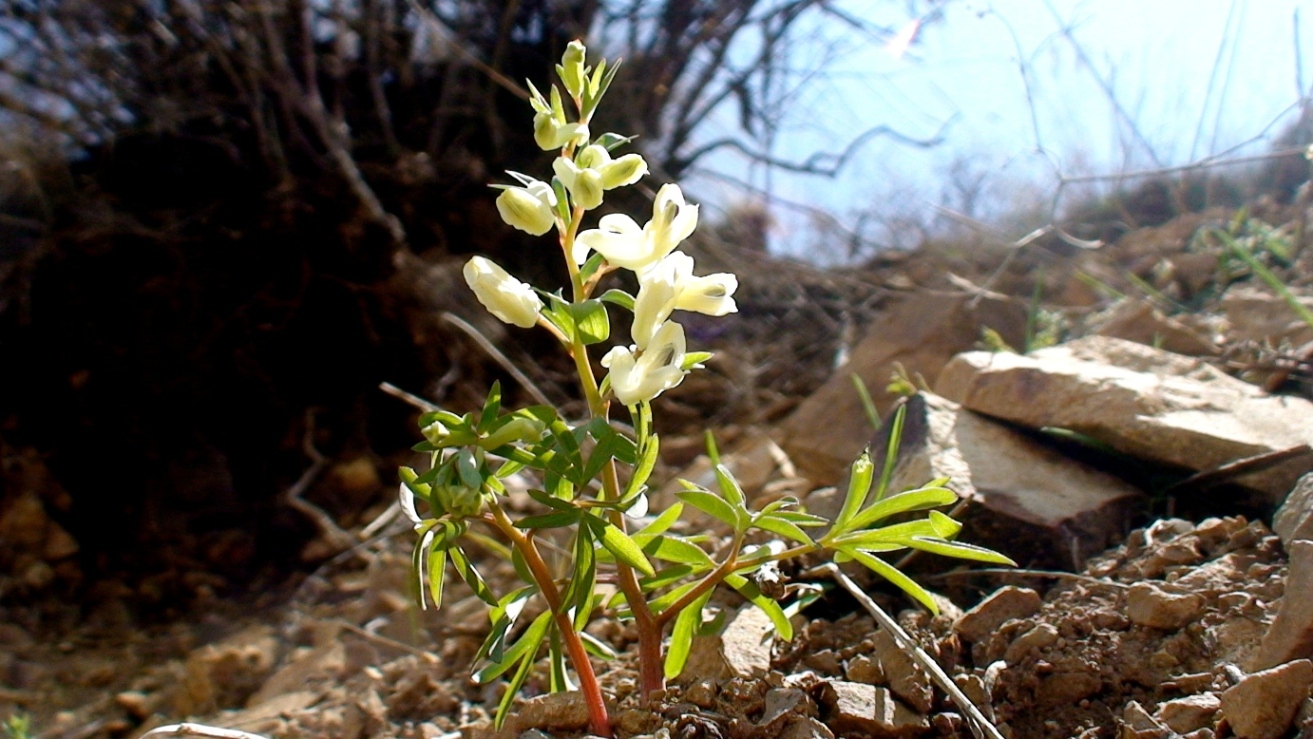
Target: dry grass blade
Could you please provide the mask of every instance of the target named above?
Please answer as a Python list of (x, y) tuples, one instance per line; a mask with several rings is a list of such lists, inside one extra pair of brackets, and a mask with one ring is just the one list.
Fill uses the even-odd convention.
[(166, 737), (209, 737), (215, 739), (268, 739), (267, 737), (239, 730), (211, 726), (193, 723), (183, 723), (158, 727), (142, 735), (139, 739), (162, 739)]
[(820, 568), (829, 572), (832, 578), (851, 594), (875, 619), (880, 626), (889, 632), (897, 644), (915, 663), (929, 674), (934, 681), (962, 710), (968, 719), (968, 723), (977, 739), (1004, 739), (999, 731), (927, 653), (921, 649), (906, 631), (855, 583), (849, 578), (833, 563), (829, 563)]

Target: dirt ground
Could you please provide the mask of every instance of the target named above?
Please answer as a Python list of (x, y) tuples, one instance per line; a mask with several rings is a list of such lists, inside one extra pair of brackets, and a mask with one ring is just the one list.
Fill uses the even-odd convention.
[[(477, 686), (466, 669), (487, 623), (477, 599), (453, 595), (441, 612), (419, 611), (407, 593), (410, 534), (395, 525), (291, 586), (241, 602), (216, 602), (171, 624), (136, 629), (110, 604), (67, 632), (0, 625), (0, 672), (11, 687), (0, 692), (0, 713), (24, 713), (38, 737), (135, 737), (148, 727), (188, 719), (278, 737), (402, 737), (491, 736), (487, 713), (499, 698), (497, 685)], [(1008, 737), (1123, 736), (1140, 713), (1154, 713), (1163, 703), (1224, 690), (1273, 617), (1270, 604), (1282, 594), (1286, 565), (1279, 541), (1262, 523), (1215, 517), (1197, 525), (1169, 519), (1132, 533), (1125, 544), (1092, 560), (1082, 574), (954, 570), (924, 577), (927, 584), (965, 607), (1001, 590), (1022, 605), (994, 613), (985, 607), (968, 617), (947, 601), (940, 617), (908, 608), (898, 618)], [(605, 687), (620, 699), (614, 715), (618, 736), (739, 737), (812, 736), (970, 736), (959, 709), (891, 647), (891, 640), (847, 595), (837, 591), (795, 618), (801, 627), (792, 643), (775, 643), (769, 673), (755, 678), (722, 674), (676, 681), (655, 705), (641, 708), (633, 695), (634, 669), (626, 657), (601, 667)], [(580, 736), (585, 720), (575, 703), (557, 698), (533, 698), (518, 708), (503, 736)], [(866, 725), (846, 710), (834, 691), (856, 685), (887, 687), (904, 709), (889, 726)], [(1181, 597), (1189, 606), (1146, 616), (1127, 603), (1136, 589), (1153, 586)], [(1177, 733), (1199, 737), (1223, 735), (1206, 709), (1173, 724)], [(614, 620), (601, 619), (593, 631), (625, 655), (634, 635)], [(893, 613), (908, 604), (868, 580), (870, 591)], [(510, 574), (492, 565), (492, 578)], [(544, 688), (531, 681), (526, 696)]]

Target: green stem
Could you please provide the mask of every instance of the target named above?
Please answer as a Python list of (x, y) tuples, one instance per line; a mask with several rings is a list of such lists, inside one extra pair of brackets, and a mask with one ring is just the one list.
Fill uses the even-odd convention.
[(494, 502), (490, 507), (495, 525), (521, 553), (540, 591), (547, 602), (575, 669), (590, 716), (590, 729), (593, 734), (604, 737), (612, 737), (609, 716), (601, 689), (582, 640), (563, 606), (563, 600), (548, 567), (533, 543), (525, 534), (514, 526), (500, 506)]
[(677, 600), (656, 615), (656, 620), (660, 628), (709, 590), (719, 585), (730, 574), (738, 567), (738, 556), (742, 543), (742, 534), (736, 534), (727, 557), (716, 569), (706, 575), (696, 585)]

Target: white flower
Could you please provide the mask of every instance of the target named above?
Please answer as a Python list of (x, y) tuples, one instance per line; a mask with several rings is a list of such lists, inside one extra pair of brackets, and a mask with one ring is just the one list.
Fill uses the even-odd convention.
[(497, 207), (502, 218), (507, 224), (535, 236), (543, 235), (552, 228), (555, 223), (554, 209), (557, 202), (555, 194), (549, 184), (512, 171), (511, 175), (523, 183), (524, 187), (506, 187), (496, 201)]
[(652, 218), (641, 230), (633, 219), (621, 214), (605, 215), (599, 222), (599, 228), (585, 231), (578, 235), (573, 256), (580, 265), (585, 261), (590, 250), (602, 253), (611, 264), (637, 272), (657, 262), (673, 251), (697, 226), (698, 206), (686, 204), (678, 184), (668, 184), (659, 189), (654, 205)]
[(635, 302), (633, 326), (630, 333), (636, 346), (641, 349), (646, 347), (659, 328), (669, 317), (674, 310), (686, 310), (717, 316), (738, 311), (732, 296), (737, 288), (737, 279), (733, 274), (719, 273), (699, 278), (692, 274), (694, 263), (692, 257), (680, 252), (673, 252), (639, 274), (640, 288)]
[(553, 165), (554, 172), (573, 197), (575, 203), (589, 211), (601, 204), (604, 191), (632, 184), (648, 172), (647, 164), (639, 154), (629, 154), (613, 160), (605, 147), (595, 144), (583, 148), (573, 160), (565, 157), (558, 157)]
[(492, 261), (480, 256), (474, 256), (466, 263), (463, 272), (466, 281), (480, 302), (493, 315), (504, 322), (524, 328), (535, 326), (543, 303), (529, 285), (513, 277)]
[(617, 399), (627, 407), (653, 399), (666, 390), (677, 386), (688, 372), (682, 368), (686, 346), (683, 327), (672, 321), (666, 321), (654, 335), (647, 349), (635, 353), (635, 348), (615, 347), (602, 358), (601, 364), (611, 370), (609, 375), (612, 391)]

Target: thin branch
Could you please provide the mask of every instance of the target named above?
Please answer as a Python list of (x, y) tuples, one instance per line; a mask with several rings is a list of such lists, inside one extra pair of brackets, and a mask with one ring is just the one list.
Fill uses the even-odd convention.
[(786, 171), (830, 177), (836, 177), (847, 162), (851, 161), (853, 153), (868, 141), (876, 137), (887, 137), (904, 144), (920, 148), (930, 148), (942, 144), (947, 130), (959, 118), (956, 114), (945, 122), (933, 136), (927, 139), (918, 139), (901, 133), (883, 124), (867, 130), (850, 141), (841, 153), (815, 152), (802, 162), (795, 162), (777, 158), (753, 150), (737, 139), (723, 138), (707, 143), (681, 159), (692, 163), (714, 150), (728, 148), (736, 150), (753, 160)]
[(999, 731), (932, 658), (913, 640), (911, 636), (868, 595), (833, 563), (829, 563), (820, 568), (829, 572), (831, 577), (853, 596), (893, 638), (897, 645), (920, 667), (930, 675), (933, 680), (962, 710), (968, 719), (968, 725), (977, 739), (1004, 739)]

